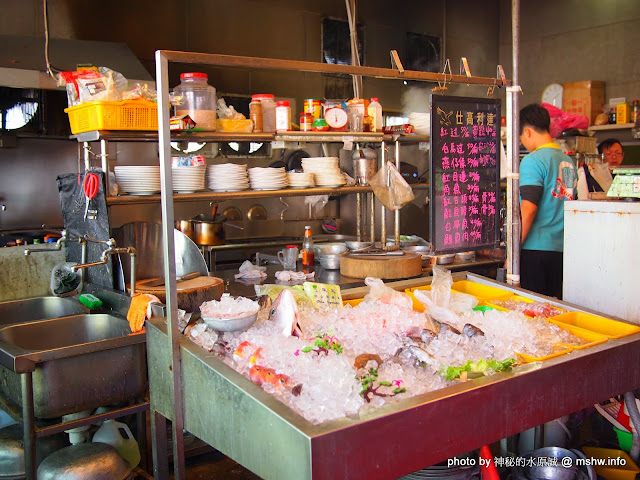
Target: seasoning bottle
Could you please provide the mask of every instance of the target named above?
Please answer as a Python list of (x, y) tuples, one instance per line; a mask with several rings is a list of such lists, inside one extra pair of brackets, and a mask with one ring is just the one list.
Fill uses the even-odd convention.
[(216, 131), (216, 89), (208, 84), (208, 75), (204, 73), (194, 72), (189, 72), (180, 74), (181, 83), (173, 89), (177, 95), (182, 96), (180, 104), (176, 106), (176, 115), (180, 116), (187, 115), (196, 123), (195, 127), (207, 131)]
[(263, 121), (262, 104), (260, 100), (252, 100), (249, 105), (250, 119), (253, 123), (253, 133), (261, 133), (263, 129)]
[(301, 114), (300, 112), (300, 131), (311, 131), (312, 129), (314, 119), (312, 114), (310, 113), (306, 113), (302, 112)]
[(634, 124), (640, 115), (640, 105), (639, 100), (633, 100), (632, 105), (632, 121)]
[(280, 132), (285, 131), (291, 130), (291, 116), (290, 101), (276, 101), (276, 131)]
[(302, 245), (302, 265), (306, 267), (314, 266), (315, 262), (314, 245), (310, 226), (305, 226), (305, 230), (304, 237)]
[(267, 133), (274, 133), (276, 130), (276, 105), (273, 94), (252, 94), (252, 100), (260, 100), (262, 107), (262, 115), (263, 117), (262, 132)]

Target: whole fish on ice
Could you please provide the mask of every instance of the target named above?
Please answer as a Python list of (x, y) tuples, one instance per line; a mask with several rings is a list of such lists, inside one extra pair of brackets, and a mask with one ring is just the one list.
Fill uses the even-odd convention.
[(285, 336), (291, 336), (302, 337), (302, 331), (299, 323), (300, 317), (295, 299), (290, 290), (283, 289), (278, 296), (272, 306), (270, 320), (275, 322), (278, 329)]
[(290, 387), (290, 380), (288, 376), (283, 374), (278, 374), (275, 369), (270, 368), (259, 365), (255, 365), (250, 368), (249, 375), (250, 380), (260, 386), (267, 384), (272, 386), (279, 391), (287, 390), (295, 396), (299, 395), (302, 389), (302, 384), (300, 384)]

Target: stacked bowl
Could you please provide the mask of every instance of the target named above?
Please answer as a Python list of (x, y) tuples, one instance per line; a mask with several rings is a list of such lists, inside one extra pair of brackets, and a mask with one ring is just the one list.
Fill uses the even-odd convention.
[(159, 164), (152, 166), (115, 166), (114, 171), (119, 192), (134, 195), (147, 195), (159, 193), (161, 189), (160, 170)]
[(249, 178), (252, 190), (276, 190), (287, 187), (287, 178), (284, 167), (275, 168), (271, 167), (256, 167), (249, 169)]
[(176, 166), (172, 167), (172, 182), (173, 190), (179, 193), (191, 193), (205, 189), (205, 177), (206, 165), (199, 165), (197, 166)]
[(303, 172), (288, 172), (287, 175), (288, 183), (291, 188), (306, 188), (315, 186), (315, 177), (313, 173)]
[(226, 164), (210, 165), (207, 167), (206, 174), (207, 188), (216, 192), (235, 191), (245, 190), (249, 188), (249, 181), (247, 175), (247, 166), (243, 164), (224, 163)]
[(338, 187), (346, 184), (346, 180), (342, 172), (339, 167), (339, 157), (310, 157), (301, 159), (302, 166), (305, 173), (313, 173), (315, 178), (315, 185), (323, 187)]

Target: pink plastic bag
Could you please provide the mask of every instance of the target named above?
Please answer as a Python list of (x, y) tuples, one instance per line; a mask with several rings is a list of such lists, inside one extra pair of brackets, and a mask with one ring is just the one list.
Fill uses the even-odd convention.
[(583, 115), (566, 113), (551, 104), (543, 103), (540, 105), (548, 110), (551, 118), (550, 133), (553, 138), (558, 138), (563, 131), (570, 129), (582, 129), (586, 130), (590, 124), (589, 118)]

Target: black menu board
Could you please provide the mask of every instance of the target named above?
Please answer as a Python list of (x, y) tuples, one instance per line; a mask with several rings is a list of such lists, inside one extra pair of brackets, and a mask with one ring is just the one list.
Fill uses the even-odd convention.
[(500, 154), (500, 100), (484, 98), (450, 97), (438, 95), (431, 95), (431, 131), (430, 142), (431, 178), (430, 201), (430, 240), (436, 253), (448, 253), (497, 246), (500, 240), (500, 191), (499, 176)]

